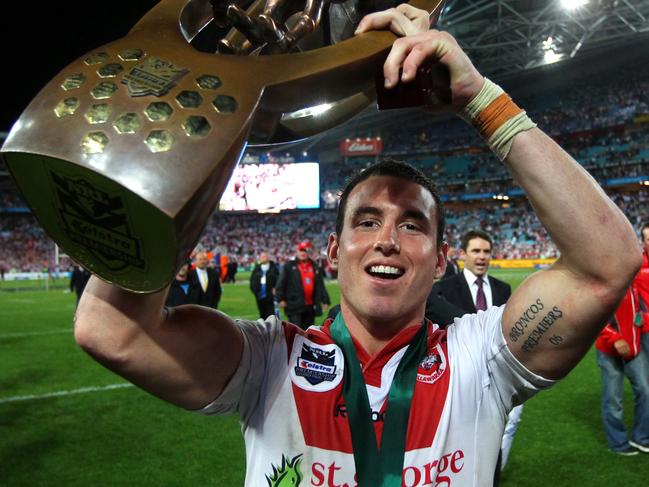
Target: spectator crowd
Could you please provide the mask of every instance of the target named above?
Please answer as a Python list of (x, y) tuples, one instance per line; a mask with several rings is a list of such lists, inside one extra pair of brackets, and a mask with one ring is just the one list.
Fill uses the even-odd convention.
[[(381, 136), (384, 148), (383, 155), (408, 160), (435, 179), (446, 202), (448, 222), (445, 238), (452, 246), (457, 246), (462, 231), (467, 228), (481, 228), (495, 236), (494, 257), (508, 259), (556, 257), (556, 247), (522, 197), (520, 190), (502, 165), (472, 130), (461, 121), (442, 119), (438, 124), (418, 125), (416, 121), (370, 134), (349, 134), (350, 137)], [(636, 66), (633, 71), (588, 79), (588, 85), (574, 82), (559, 95), (550, 98), (538, 95), (520, 101), (540, 127), (549, 133), (597, 179), (635, 226), (649, 217), (649, 66)], [(293, 257), (296, 243), (306, 240), (313, 242), (315, 255), (322, 258), (328, 235), (334, 229), (337, 192), (350, 175), (374, 161), (376, 157), (345, 157), (335, 163), (322, 163), (320, 176), (323, 202), (321, 210), (307, 210), (268, 214), (215, 212), (208, 223), (198, 246), (229, 258), (243, 270), (250, 269), (261, 252), (265, 251), (279, 264)], [(55, 246), (31, 214), (12, 183), (4, 166), (0, 166), (0, 270), (31, 272), (53, 267)]]

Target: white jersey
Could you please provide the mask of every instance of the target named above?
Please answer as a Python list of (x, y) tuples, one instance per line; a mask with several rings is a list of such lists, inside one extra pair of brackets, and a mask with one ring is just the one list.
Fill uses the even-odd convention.
[[(239, 413), (246, 446), (246, 486), (325, 486), (352, 487), (356, 485), (353, 451), (344, 398), (342, 393), (344, 362), (342, 351), (331, 339), (328, 324), (305, 331), (270, 316), (267, 321), (239, 322), (244, 338), (244, 351), (239, 368), (220, 397), (201, 411), (207, 414)], [(529, 371), (515, 359), (507, 347), (501, 329), (502, 306), (459, 318), (444, 331), (429, 323), (426, 356), (420, 364), (412, 400), (406, 440), (402, 486), (491, 486), (507, 415), (511, 408), (554, 383)], [(380, 445), (387, 396), (397, 367), (417, 329), (412, 327), (401, 331), (381, 352), (372, 357), (357, 349), (367, 388), (377, 440)]]

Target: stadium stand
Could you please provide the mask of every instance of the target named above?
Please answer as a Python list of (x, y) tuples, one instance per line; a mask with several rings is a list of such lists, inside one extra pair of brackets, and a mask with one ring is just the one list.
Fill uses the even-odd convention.
[[(497, 237), (494, 258), (519, 259), (556, 257), (556, 248), (528, 206), (520, 190), (502, 165), (471, 129), (459, 120), (443, 118), (436, 124), (421, 125), (413, 118), (412, 123), (399, 126), (379, 127), (372, 133), (348, 133), (349, 137), (382, 137), (383, 155), (407, 160), (418, 166), (437, 181), (448, 211), (447, 241), (456, 246), (463, 229), (479, 226)], [(649, 63), (639, 67), (612, 70), (604, 74), (571, 83), (551, 97), (540, 93), (521, 98), (520, 103), (540, 126), (558, 140), (598, 181), (635, 225), (649, 218)], [(208, 222), (198, 245), (236, 258), (243, 270), (253, 263), (260, 250), (267, 250), (280, 263), (292, 257), (295, 244), (305, 239), (311, 239), (319, 251), (324, 251), (328, 234), (334, 227), (337, 192), (351, 174), (374, 161), (374, 156), (340, 157), (333, 163), (320, 162), (322, 209), (283, 212), (279, 214), (237, 214), (217, 211)], [(6, 270), (37, 271), (53, 265), (54, 245), (33, 217), (13, 184), (6, 167), (0, 165), (0, 263)], [(254, 156), (260, 162), (275, 160), (273, 154), (259, 153)], [(294, 159), (300, 160), (301, 152)]]

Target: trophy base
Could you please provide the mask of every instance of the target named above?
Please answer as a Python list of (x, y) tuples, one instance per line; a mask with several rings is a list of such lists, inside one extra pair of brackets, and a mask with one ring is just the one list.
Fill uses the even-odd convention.
[(174, 220), (150, 203), (108, 178), (85, 167), (49, 156), (19, 152), (3, 152), (3, 157), (32, 212), (52, 239), (69, 255), (86, 268), (106, 281), (134, 292), (153, 292), (161, 289), (168, 284), (173, 277), (177, 264), (178, 246)]

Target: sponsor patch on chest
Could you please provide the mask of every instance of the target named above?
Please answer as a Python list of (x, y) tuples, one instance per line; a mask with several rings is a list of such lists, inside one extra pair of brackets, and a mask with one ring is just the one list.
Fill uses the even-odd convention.
[(341, 350), (336, 344), (319, 345), (301, 336), (297, 336), (294, 342), (289, 363), (291, 380), (298, 387), (305, 390), (317, 392), (323, 392), (332, 390), (342, 382), (344, 367), (344, 358)]

